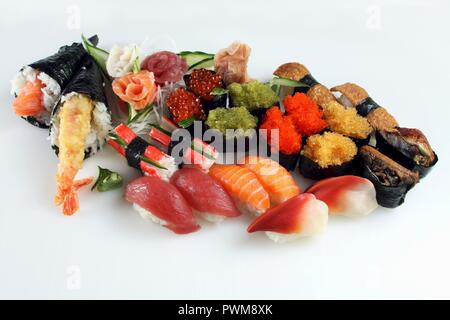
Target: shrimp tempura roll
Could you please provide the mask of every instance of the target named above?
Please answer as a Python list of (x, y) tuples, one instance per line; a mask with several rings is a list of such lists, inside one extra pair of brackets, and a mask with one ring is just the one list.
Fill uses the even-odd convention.
[(63, 205), (63, 214), (72, 216), (79, 208), (77, 190), (82, 187), (92, 182), (92, 178), (76, 180), (77, 173), (82, 168), (83, 160), (99, 151), (106, 140), (107, 135), (111, 127), (111, 117), (105, 104), (106, 100), (103, 91), (103, 80), (100, 71), (94, 62), (88, 57), (84, 65), (65, 90), (53, 113), (50, 131), (52, 146), (59, 158), (59, 163), (56, 177), (57, 183), (57, 193), (55, 197), (55, 205)]

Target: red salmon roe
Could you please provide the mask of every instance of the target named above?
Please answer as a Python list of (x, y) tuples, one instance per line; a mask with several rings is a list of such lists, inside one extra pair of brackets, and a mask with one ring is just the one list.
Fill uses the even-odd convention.
[(284, 116), (278, 107), (271, 107), (266, 113), (260, 126), (260, 129), (267, 129), (267, 139), (269, 144), (273, 146), (271, 142), (271, 133), (273, 129), (279, 129), (279, 148), (280, 152), (289, 155), (295, 154), (299, 152), (301, 148), (301, 141), (302, 137), (297, 131), (290, 118), (286, 116)]
[(313, 101), (306, 95), (302, 93), (297, 93), (292, 96), (288, 96), (283, 100), (283, 104), (285, 108), (289, 118), (291, 119), (297, 130), (301, 135), (309, 136), (320, 132), (324, 130), (328, 126), (325, 120), (323, 120), (323, 114), (316, 103)]
[(203, 69), (197, 69), (192, 72), (188, 85), (191, 91), (201, 98), (209, 101), (214, 98), (210, 94), (212, 90), (218, 87), (221, 87), (222, 83), (222, 77), (211, 70)]
[(170, 112), (172, 113), (174, 121), (177, 123), (192, 117), (195, 117), (199, 119), (203, 119), (204, 115), (202, 107), (199, 99), (192, 93), (183, 88), (178, 88), (167, 97), (166, 104)]

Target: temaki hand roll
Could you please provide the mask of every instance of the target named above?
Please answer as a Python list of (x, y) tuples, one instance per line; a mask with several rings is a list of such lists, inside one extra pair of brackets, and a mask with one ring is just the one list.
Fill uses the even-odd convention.
[(349, 138), (338, 133), (330, 132), (326, 132), (320, 135), (319, 134), (309, 137), (301, 152), (299, 166), (300, 172), (304, 177), (315, 180), (321, 180), (327, 178), (346, 175), (351, 175), (355, 173), (356, 169), (356, 160), (358, 149), (355, 143)]
[(372, 127), (376, 130), (390, 130), (399, 126), (398, 122), (396, 120), (387, 110), (376, 103), (369, 95), (365, 89), (353, 83), (347, 83), (331, 88), (331, 91), (336, 92), (340, 94), (338, 101), (345, 106), (350, 107), (355, 107), (360, 115), (367, 118)]
[(275, 76), (282, 78), (298, 81), (308, 86), (306, 87), (300, 87), (295, 89), (295, 92), (299, 92), (307, 94), (317, 105), (321, 106), (331, 101), (335, 101), (335, 98), (328, 88), (321, 84), (313, 77), (308, 69), (302, 64), (295, 62), (292, 62), (280, 65), (274, 73)]
[(419, 129), (402, 128), (398, 128), (393, 130), (384, 130), (378, 131), (376, 136), (377, 146), (378, 149), (405, 167), (412, 171), (418, 172), (421, 178), (425, 177), (437, 162), (438, 158), (424, 134)]
[[(69, 46), (64, 46), (60, 48), (58, 52), (53, 55), (23, 67), (18, 73), (12, 81), (12, 86), (11, 93), (16, 96), (13, 106), (15, 112), (33, 125), (42, 128), (48, 128), (50, 124), (52, 110), (55, 104), (60, 97), (61, 93), (81, 67), (83, 59), (88, 55), (81, 43), (75, 43)], [(98, 37), (95, 36), (89, 39), (94, 44), (98, 43)]]
[(56, 205), (63, 205), (63, 211), (65, 215), (71, 215), (79, 209), (78, 198), (76, 192), (80, 186), (87, 184), (75, 181), (76, 174), (82, 167), (83, 159), (95, 153), (102, 147), (111, 128), (111, 118), (105, 103), (102, 74), (90, 57), (86, 57), (83, 66), (64, 90), (61, 98), (53, 110), (50, 132), (51, 143), (59, 158), (57, 178), (58, 187), (55, 201)]
[(374, 184), (377, 194), (377, 202), (382, 206), (388, 208), (394, 208), (403, 204), (407, 193), (412, 188), (419, 182), (419, 174), (409, 170), (380, 152), (376, 149), (370, 146), (364, 146), (360, 148), (359, 153), (361, 160), (361, 176), (368, 179)]

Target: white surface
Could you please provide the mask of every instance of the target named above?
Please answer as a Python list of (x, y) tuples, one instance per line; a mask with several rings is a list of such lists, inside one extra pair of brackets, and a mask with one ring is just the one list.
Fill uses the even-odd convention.
[[(401, 298), (450, 298), (449, 165), (449, 124), (450, 44), (448, 40), (450, 2), (446, 1), (277, 1), (245, 3), (204, 1), (204, 4), (181, 1), (61, 1), (2, 1), (0, 5), (1, 73), (1, 122), (0, 195), (0, 298)], [(116, 43), (139, 43), (146, 38), (155, 39), (160, 47), (170, 47), (172, 38), (178, 49), (214, 51), (237, 39), (247, 42), (253, 47), (250, 69), (252, 77), (267, 79), (280, 63), (297, 60), (307, 65), (318, 80), (329, 86), (351, 81), (363, 85), (375, 100), (389, 108), (405, 126), (419, 127), (427, 134), (441, 160), (435, 170), (409, 194), (405, 205), (395, 210), (378, 210), (366, 218), (352, 219), (331, 218), (327, 233), (317, 238), (283, 245), (275, 245), (262, 234), (249, 236), (245, 231), (250, 218), (244, 217), (216, 226), (205, 224), (200, 232), (186, 236), (176, 236), (165, 229), (142, 220), (121, 197), (121, 191), (98, 194), (85, 189), (80, 193), (81, 211), (74, 217), (66, 218), (52, 204), (55, 189), (54, 176), (57, 162), (46, 140), (48, 132), (30, 126), (15, 116), (10, 108), (9, 81), (20, 66), (52, 53), (61, 44), (79, 40), (81, 31), (87, 34), (97, 33), (106, 48)], [(137, 175), (110, 148), (87, 162), (80, 176), (95, 174), (97, 164), (118, 171), (128, 179)], [(79, 29), (76, 16), (79, 10)]]

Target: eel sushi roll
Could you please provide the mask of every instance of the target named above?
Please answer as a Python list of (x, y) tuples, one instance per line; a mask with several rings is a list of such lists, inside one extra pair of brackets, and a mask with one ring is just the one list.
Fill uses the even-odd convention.
[(411, 189), (419, 182), (419, 173), (411, 171), (399, 164), (376, 149), (370, 146), (362, 146), (359, 151), (359, 155), (361, 159), (361, 175), (372, 182), (375, 185), (377, 201), (379, 205), (387, 208), (394, 208), (403, 204), (407, 193)]
[(206, 127), (211, 130), (205, 135), (204, 140), (210, 142), (216, 149), (219, 153), (230, 152), (247, 152), (250, 150), (252, 143), (256, 138), (256, 146), (258, 137), (256, 130), (258, 121), (256, 116), (254, 116), (244, 107), (234, 107), (232, 108), (218, 108), (210, 111), (207, 119), (205, 123)]
[(324, 117), (331, 131), (336, 132), (353, 139), (358, 146), (361, 146), (369, 143), (370, 137), (373, 130), (367, 119), (358, 114), (355, 108), (344, 106), (335, 101), (331, 101), (323, 106), (323, 111)]
[[(184, 76), (184, 80), (186, 85), (189, 90), (199, 97), (205, 113), (207, 113), (211, 110), (215, 109), (219, 107), (226, 107), (228, 100), (228, 95), (225, 91), (224, 83), (221, 76), (214, 71), (205, 69), (197, 69), (192, 71), (192, 73)], [(216, 95), (212, 92), (216, 89), (223, 89), (225, 93)]]
[(393, 130), (382, 130), (378, 131), (376, 136), (377, 148), (382, 152), (408, 169), (412, 171), (418, 172), (421, 178), (425, 177), (438, 161), (438, 157), (432, 148), (425, 135), (419, 129), (403, 128), (398, 128)]
[[(51, 120), (51, 115), (55, 104), (70, 81), (79, 70), (83, 61), (87, 54), (81, 43), (75, 43), (69, 46), (64, 46), (59, 49), (57, 53), (23, 67), (17, 74), (12, 81), (11, 93), (16, 97), (13, 103), (13, 108), (16, 114), (35, 126), (42, 128), (49, 128)], [(89, 40), (95, 44), (99, 42), (96, 35)]]
[(346, 175), (352, 175), (356, 169), (356, 160), (358, 149), (355, 143), (349, 138), (338, 133), (330, 132), (326, 132), (320, 135), (314, 135), (308, 138), (302, 150), (300, 157), (299, 166), (300, 172), (304, 177), (315, 180), (321, 180), (327, 178)]
[[(66, 122), (73, 120), (72, 114), (65, 112), (65, 109), (71, 109), (75, 117), (78, 113), (84, 117), (78, 125), (85, 126), (87, 130), (87, 134), (83, 137), (84, 157), (87, 158), (93, 155), (99, 151), (107, 140), (107, 136), (111, 128), (111, 116), (109, 110), (106, 105), (106, 100), (104, 92), (103, 78), (100, 70), (94, 61), (90, 58), (86, 57), (84, 64), (64, 90), (60, 99), (53, 110), (50, 128), (50, 138), (52, 147), (58, 155), (60, 153), (61, 137), (61, 126), (66, 126)], [(67, 113), (67, 118), (63, 118)]]
[(259, 128), (260, 135), (265, 137), (272, 157), (274, 153), (278, 153), (278, 163), (289, 171), (293, 171), (297, 166), (299, 160), (301, 145), (302, 147), (302, 136), (297, 131), (290, 117), (285, 116), (278, 107), (271, 107), (266, 113)]
[(274, 75), (278, 77), (296, 81), (300, 82), (306, 85), (308, 87), (301, 87), (295, 88), (294, 92), (298, 92), (307, 94), (317, 105), (321, 106), (331, 101), (336, 100), (334, 96), (327, 87), (321, 84), (313, 77), (308, 69), (302, 64), (295, 62), (290, 62), (280, 66), (275, 70)]
[(349, 107), (354, 107), (361, 116), (366, 117), (370, 124), (376, 130), (390, 130), (399, 126), (398, 122), (396, 120), (389, 112), (374, 101), (369, 95), (365, 89), (353, 83), (346, 83), (332, 88), (331, 91), (339, 95), (338, 100), (342, 105)]

